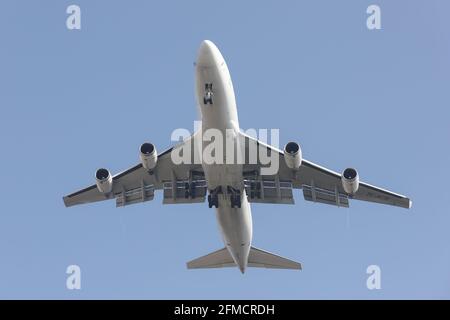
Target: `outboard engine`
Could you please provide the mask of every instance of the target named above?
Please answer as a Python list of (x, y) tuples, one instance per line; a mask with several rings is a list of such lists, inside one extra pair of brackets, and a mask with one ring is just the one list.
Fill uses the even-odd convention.
[(343, 171), (341, 181), (342, 179), (342, 185), (345, 192), (349, 194), (353, 194), (356, 193), (359, 187), (359, 178), (358, 174), (356, 170), (352, 168), (348, 168)]
[(110, 173), (107, 169), (101, 168), (97, 170), (95, 175), (97, 188), (101, 193), (106, 194), (110, 193), (112, 191), (113, 183), (112, 177)]
[(287, 143), (284, 149), (284, 156), (287, 167), (291, 169), (298, 170), (301, 164), (302, 160), (302, 153), (299, 144), (295, 142), (291, 142)]
[(154, 145), (150, 143), (143, 143), (140, 148), (140, 154), (141, 162), (144, 168), (148, 170), (150, 170), (154, 169), (157, 163), (157, 151)]

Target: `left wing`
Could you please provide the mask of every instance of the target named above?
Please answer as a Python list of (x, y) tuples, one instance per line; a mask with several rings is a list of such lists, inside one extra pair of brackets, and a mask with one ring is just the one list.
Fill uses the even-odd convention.
[(124, 171), (113, 176), (112, 191), (106, 194), (100, 192), (95, 184), (63, 197), (64, 203), (67, 207), (81, 204), (94, 202), (116, 198), (116, 206), (123, 206), (140, 202), (148, 201), (153, 199), (155, 190), (163, 190), (163, 203), (167, 204), (172, 203), (185, 203), (204, 202), (206, 193), (206, 184), (202, 167), (197, 164), (181, 164), (175, 165), (172, 161), (171, 156), (171, 152), (183, 147), (186, 143), (191, 143), (191, 147), (192, 153), (195, 152), (193, 148), (193, 136), (176, 146), (172, 147), (158, 155), (156, 166), (153, 170), (146, 170), (140, 163)]
[[(241, 132), (242, 139), (245, 143), (246, 153), (251, 144), (256, 144), (258, 149), (263, 147), (263, 151), (269, 154), (275, 152), (278, 156), (278, 162), (279, 168), (277, 173), (273, 175), (259, 175), (260, 171), (263, 166), (258, 161), (254, 164), (244, 164), (244, 174), (247, 178), (246, 189), (250, 202), (281, 203), (293, 203), (292, 188), (297, 189), (303, 189), (303, 193), (305, 200), (339, 206), (349, 207), (349, 199), (353, 199), (397, 206), (405, 208), (410, 208), (412, 204), (411, 200), (404, 196), (369, 184), (364, 182), (360, 182), (358, 190), (353, 194), (348, 194), (343, 188), (341, 180), (342, 178), (341, 174), (325, 168), (307, 160), (303, 159), (299, 170), (293, 170), (287, 167), (284, 157), (284, 152), (276, 148), (266, 144)], [(265, 200), (267, 192), (270, 196)]]

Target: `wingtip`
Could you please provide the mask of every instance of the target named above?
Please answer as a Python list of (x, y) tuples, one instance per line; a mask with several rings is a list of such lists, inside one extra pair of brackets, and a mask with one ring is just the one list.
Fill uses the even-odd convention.
[(68, 197), (66, 196), (65, 196), (62, 198), (64, 203), (65, 207), (70, 207), (70, 205), (68, 201)]

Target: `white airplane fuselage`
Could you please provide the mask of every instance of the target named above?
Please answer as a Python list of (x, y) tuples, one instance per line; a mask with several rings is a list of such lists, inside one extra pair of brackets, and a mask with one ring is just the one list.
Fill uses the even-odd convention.
[[(226, 164), (225, 153), (223, 163), (207, 163), (203, 158), (202, 163), (208, 188), (210, 191), (220, 187), (222, 192), (218, 194), (218, 208), (216, 208), (216, 216), (225, 246), (242, 273), (246, 270), (252, 239), (252, 223), (251, 210), (244, 190), (242, 164)], [(226, 137), (234, 141), (235, 145), (239, 143), (238, 139), (239, 125), (234, 91), (229, 71), (225, 61), (219, 50), (212, 42), (205, 40), (200, 46), (196, 63), (196, 95), (202, 118), (202, 130), (203, 134), (209, 129), (215, 129), (220, 131), (225, 141)], [(240, 208), (231, 206), (231, 195), (228, 191), (228, 186), (240, 191), (241, 201)], [(202, 150), (210, 142), (204, 140)]]

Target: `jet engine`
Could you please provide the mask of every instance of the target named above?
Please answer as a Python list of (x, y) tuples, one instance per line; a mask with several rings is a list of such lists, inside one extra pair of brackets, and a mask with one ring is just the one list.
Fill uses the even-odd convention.
[(286, 164), (288, 168), (296, 170), (300, 167), (302, 160), (302, 153), (299, 144), (295, 142), (291, 142), (287, 143), (284, 149), (284, 156)]
[(341, 179), (343, 188), (347, 194), (352, 194), (356, 193), (359, 187), (359, 178), (358, 174), (356, 170), (352, 168), (348, 168), (343, 171)]
[(101, 193), (106, 194), (110, 193), (112, 191), (113, 183), (112, 177), (110, 173), (107, 169), (101, 168), (97, 170), (95, 175), (96, 179), (96, 184), (98, 189)]
[(140, 156), (143, 167), (148, 170), (151, 170), (156, 167), (158, 155), (157, 157), (157, 151), (154, 145), (150, 143), (143, 143), (140, 148)]

